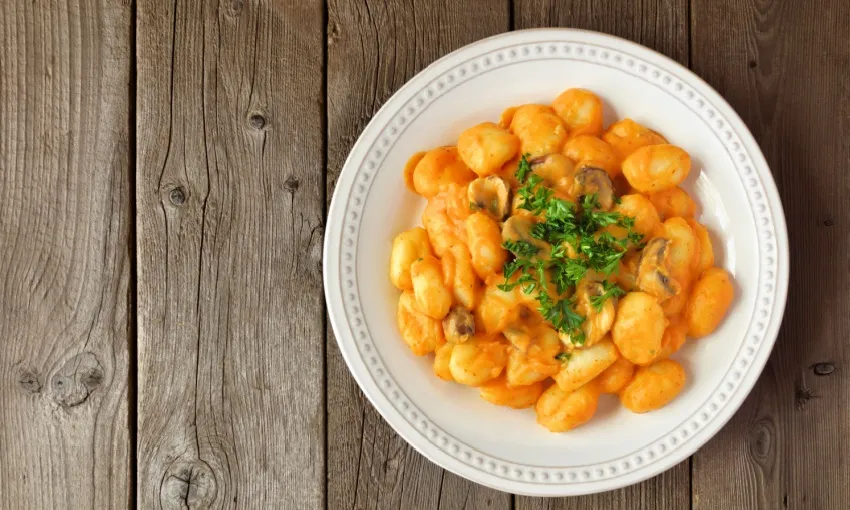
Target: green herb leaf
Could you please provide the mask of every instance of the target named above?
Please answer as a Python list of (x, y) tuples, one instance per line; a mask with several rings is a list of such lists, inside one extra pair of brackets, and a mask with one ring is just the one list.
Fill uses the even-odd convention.
[(531, 168), (527, 158), (531, 155), (527, 153), (522, 155), (517, 168), (515, 175), (517, 179), (520, 183), (525, 183), (528, 175), (531, 173)]
[(566, 352), (561, 352), (555, 356), (555, 359), (562, 362), (563, 363), (568, 362), (571, 358), (571, 354)]
[(513, 254), (518, 257), (530, 257), (535, 255), (539, 252), (539, 248), (527, 241), (520, 240), (518, 241), (506, 240), (502, 246)]
[[(586, 318), (575, 311), (575, 301), (558, 297), (574, 288), (592, 270), (608, 276), (618, 271), (620, 261), (629, 249), (640, 244), (643, 238), (641, 234), (634, 231), (634, 219), (615, 212), (601, 210), (597, 195), (585, 195), (580, 203), (576, 204), (554, 196), (555, 191), (543, 185), (543, 178), (533, 173), (526, 154), (521, 157), (516, 175), (522, 186), (517, 191), (519, 207), (545, 219), (531, 226), (530, 237), (552, 245), (548, 259), (539, 257), (539, 248), (528, 241), (506, 242), (503, 246), (515, 256), (502, 269), (506, 280), (499, 288), (507, 292), (519, 286), (527, 295), (537, 291), (535, 297), (539, 305), (538, 309), (546, 320), (561, 333), (568, 335), (574, 344), (583, 345), (586, 339), (581, 327)], [(600, 311), (606, 300), (623, 294), (623, 290), (611, 283), (605, 283), (603, 295), (592, 297), (591, 305)], [(612, 230), (600, 231), (611, 225), (625, 229), (625, 236)], [(568, 247), (572, 247), (572, 257), (568, 256)], [(557, 292), (551, 295), (551, 283)]]
[(613, 283), (606, 280), (602, 282), (604, 292), (600, 295), (591, 297), (590, 300), (591, 304), (597, 312), (601, 312), (604, 305), (607, 300), (614, 297), (618, 297), (626, 294), (626, 292), (616, 284)]

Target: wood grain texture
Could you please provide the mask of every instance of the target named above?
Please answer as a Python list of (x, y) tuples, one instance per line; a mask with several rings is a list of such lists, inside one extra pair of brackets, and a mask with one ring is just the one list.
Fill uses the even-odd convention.
[(565, 498), (550, 498), (516, 497), (516, 510), (585, 510), (589, 509), (626, 510), (644, 509), (651, 510), (688, 510), (691, 502), (689, 487), (690, 483), (689, 462), (686, 460), (663, 474), (638, 484), (618, 490), (585, 496)]
[(513, 0), (515, 29), (546, 27), (565, 27), (598, 31), (631, 40), (666, 55), (684, 65), (688, 65), (689, 43), (688, 0), (647, 0), (633, 1), (587, 0)]
[(717, 2), (693, 2), (693, 68), (730, 102), (751, 129), (766, 156), (782, 196), (790, 236), (791, 262), (790, 290), (783, 327), (770, 360), (753, 393), (728, 425), (693, 458), (694, 509), (737, 508), (846, 509), (850, 498), (850, 439), (850, 299), (846, 290), (850, 287), (850, 217), (846, 203), (850, 187), (850, 85), (850, 2), (821, 0), (808, 3), (725, 0)]
[[(649, 47), (683, 64), (688, 65), (689, 42), (688, 37), (688, 0), (653, 0), (637, 2), (611, 2), (604, 0), (514, 0), (514, 16), (516, 29), (556, 26), (594, 30), (625, 38)], [(550, 510), (591, 508), (642, 509), (677, 509), (688, 508), (690, 504), (690, 483), (689, 461), (684, 461), (661, 475), (636, 485), (615, 491), (576, 498), (542, 499), (523, 497), (516, 497), (516, 510)]]
[(324, 203), (323, 175), (322, 6), (321, 1), (208, 0), (138, 1), (137, 195), (138, 257), (138, 504), (139, 508), (324, 508), (324, 323), (320, 265)]
[[(328, 46), (328, 162), (327, 197), (331, 196), (336, 178), (351, 147), (374, 113), (394, 92), (417, 72), (444, 54), (475, 40), (507, 30), (509, 26), (509, 3), (480, 0), (464, 2), (442, 1), (431, 2), (330, 0), (328, 6), (327, 42)], [(396, 435), (363, 396), (347, 369), (332, 334), (329, 330), (327, 351), (328, 411), (328, 508), (377, 508), (508, 509), (511, 505), (510, 495), (485, 488), (443, 471), (415, 451)]]
[(0, 508), (124, 508), (130, 503), (132, 483), (128, 401), (128, 373), (130, 252), (129, 129), (130, 7), (122, 2), (99, 0), (0, 2)]

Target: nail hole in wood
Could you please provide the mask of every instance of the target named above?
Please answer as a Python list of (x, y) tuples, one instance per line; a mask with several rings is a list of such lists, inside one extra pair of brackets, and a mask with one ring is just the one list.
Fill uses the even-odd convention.
[(179, 186), (172, 189), (169, 194), (169, 198), (170, 202), (174, 205), (179, 206), (185, 203), (186, 197), (184, 189)]
[(758, 65), (757, 64), (755, 60), (752, 60), (748, 62), (749, 69), (750, 68), (754, 68)]

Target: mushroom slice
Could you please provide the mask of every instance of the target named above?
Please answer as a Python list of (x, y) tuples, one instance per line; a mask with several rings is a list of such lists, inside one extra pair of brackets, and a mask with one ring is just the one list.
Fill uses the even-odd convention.
[[(583, 347), (589, 347), (601, 341), (612, 328), (616, 314), (617, 297), (612, 297), (603, 302), (601, 308), (597, 309), (593, 304), (593, 298), (601, 296), (606, 292), (602, 283), (585, 278), (578, 285), (576, 289), (576, 312), (586, 318), (581, 328), (585, 336)], [(574, 347), (574, 340), (569, 333), (562, 332), (558, 334), (566, 347)]]
[(551, 246), (545, 241), (532, 237), (531, 232), (532, 228), (537, 222), (532, 218), (515, 215), (507, 219), (502, 226), (502, 240), (515, 242), (522, 241), (528, 243), (539, 249), (536, 256), (545, 260), (550, 257)]
[(443, 320), (442, 324), (444, 335), (447, 341), (454, 343), (463, 343), (469, 340), (475, 334), (475, 323), (474, 318), (470, 311), (462, 306), (454, 306)]
[(587, 165), (580, 165), (579, 170), (575, 173), (573, 193), (577, 197), (595, 194), (597, 198), (598, 203), (603, 210), (610, 210), (614, 204), (614, 193), (612, 181), (607, 173), (603, 169)]
[(670, 243), (668, 239), (661, 237), (655, 237), (648, 242), (644, 248), (638, 264), (636, 286), (642, 291), (653, 296), (661, 302), (666, 300), (678, 294), (681, 290), (680, 284), (670, 275), (667, 262)]
[(476, 179), (469, 184), (467, 194), (472, 210), (483, 211), (497, 221), (501, 221), (506, 217), (510, 210), (510, 188), (506, 182), (499, 176), (493, 175)]
[(571, 159), (560, 153), (554, 153), (535, 158), (529, 162), (533, 172), (542, 178), (545, 185), (552, 187), (566, 194), (570, 194), (572, 184), (574, 180), (575, 166)]

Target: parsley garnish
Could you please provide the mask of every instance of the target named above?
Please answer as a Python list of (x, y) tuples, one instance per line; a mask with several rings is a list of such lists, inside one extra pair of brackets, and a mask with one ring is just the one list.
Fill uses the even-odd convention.
[(571, 354), (566, 352), (561, 352), (555, 356), (555, 359), (562, 362), (566, 362), (570, 360), (571, 358)]
[(514, 241), (508, 240), (503, 243), (503, 247), (518, 257), (530, 257), (537, 254), (540, 249), (529, 242), (520, 240), (521, 241)]
[(531, 174), (531, 168), (527, 158), (531, 155), (527, 153), (522, 155), (517, 168), (515, 175), (517, 179), (520, 183), (525, 183), (527, 177), (530, 172)]
[(597, 296), (591, 296), (590, 300), (591, 304), (597, 312), (601, 312), (606, 301), (610, 298), (625, 295), (625, 291), (616, 284), (613, 283), (606, 280), (602, 282), (604, 292)]
[[(497, 288), (507, 292), (518, 286), (527, 294), (540, 290), (536, 293), (540, 314), (560, 332), (569, 335), (573, 344), (584, 345), (585, 336), (581, 328), (586, 318), (575, 311), (575, 300), (561, 297), (575, 287), (591, 270), (608, 276), (617, 271), (620, 261), (630, 247), (640, 247), (644, 236), (634, 231), (634, 219), (618, 213), (601, 210), (596, 195), (585, 195), (578, 205), (554, 196), (554, 190), (544, 186), (542, 178), (532, 172), (526, 155), (522, 155), (515, 177), (523, 184), (516, 192), (520, 200), (519, 208), (527, 210), (536, 216), (544, 215), (544, 220), (533, 225), (530, 232), (532, 238), (548, 243), (552, 247), (548, 257), (541, 253), (539, 247), (527, 241), (506, 241), (503, 246), (514, 256), (504, 266), (503, 271), (506, 281)], [(616, 285), (606, 281), (603, 285), (604, 293), (591, 297), (591, 304), (597, 311), (601, 310), (608, 298), (624, 295), (624, 291)], [(619, 237), (621, 229), (625, 230), (625, 236)], [(554, 285), (554, 294), (549, 290)], [(609, 227), (619, 227), (612, 231)]]
[(553, 190), (541, 185), (543, 178), (533, 173), (527, 180), (523, 186), (517, 190), (517, 194), (522, 202), (517, 206), (521, 209), (529, 210), (534, 215), (540, 215), (546, 210), (554, 192)]

